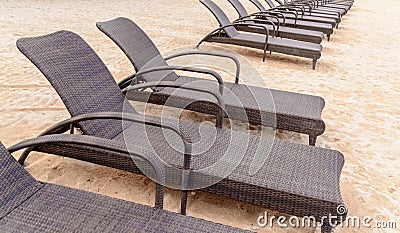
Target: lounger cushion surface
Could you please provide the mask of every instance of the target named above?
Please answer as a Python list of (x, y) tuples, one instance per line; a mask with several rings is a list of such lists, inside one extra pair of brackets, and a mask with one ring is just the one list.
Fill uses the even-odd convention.
[[(274, 140), (266, 136), (262, 137), (242, 132), (223, 129), (216, 129), (211, 125), (202, 125), (199, 131), (200, 124), (179, 122), (180, 129), (194, 142), (192, 153), (192, 169), (199, 170), (211, 166), (222, 159), (225, 165), (214, 171), (203, 171), (194, 174), (193, 179), (197, 182), (222, 174), (228, 165), (238, 164), (237, 168), (226, 178), (233, 181), (250, 184), (259, 187), (263, 187), (318, 199), (322, 197), (334, 203), (342, 203), (339, 185), (340, 170), (344, 162), (343, 155), (336, 151), (304, 145), (291, 143), (279, 140)], [(145, 129), (142, 125), (132, 124), (131, 128), (126, 130), (114, 139), (121, 144), (137, 144), (150, 148), (167, 163), (177, 167), (183, 167), (183, 148), (180, 137), (170, 131), (150, 126)], [(265, 160), (259, 171), (253, 175), (250, 174), (250, 166), (254, 159), (260, 159), (261, 163)], [(228, 155), (230, 159), (223, 157)], [(138, 138), (138, 134), (143, 136)], [(179, 124), (174, 122), (170, 123)]]
[(147, 206), (112, 198), (97, 194), (51, 184), (46, 184), (41, 190), (36, 193), (34, 197), (27, 200), (8, 215), (0, 220), (0, 231), (4, 233), (9, 232), (191, 232), (195, 233), (200, 232), (249, 232), (246, 231), (186, 216), (157, 209)]
[[(296, 49), (301, 49), (319, 52), (322, 51), (322, 47), (320, 44), (310, 43), (298, 41), (279, 38), (269, 37), (268, 39), (268, 43), (272, 46), (281, 46), (288, 47)], [(265, 44), (265, 37), (264, 35), (260, 35), (248, 34), (241, 33), (241, 34), (233, 38), (237, 39), (255, 41), (253, 42)]]
[[(224, 87), (229, 90), (224, 92), (224, 100), (228, 113), (234, 111), (239, 112), (244, 107), (247, 109), (258, 109), (264, 112), (275, 112), (279, 114), (300, 116), (306, 118), (321, 120), (321, 114), (325, 104), (324, 100), (322, 97), (278, 90), (259, 87), (248, 85), (236, 84), (228, 82), (224, 82)], [(173, 88), (164, 88), (160, 93), (170, 95), (170, 101), (178, 101), (181, 99), (186, 99), (186, 102), (193, 102), (199, 100), (205, 100), (216, 103), (215, 98), (208, 94), (198, 93), (194, 96), (192, 91), (179, 90), (179, 91)], [(196, 78), (184, 76), (180, 76), (175, 82), (181, 84), (194, 83), (200, 87), (211, 89), (218, 93), (218, 86), (215, 81)], [(273, 103), (269, 102), (273, 99)]]
[(9, 154), (5, 148), (0, 142), (0, 219), (6, 215), (16, 207), (20, 205), (24, 200), (34, 194), (38, 190), (42, 187), (41, 183), (37, 181), (14, 160)]

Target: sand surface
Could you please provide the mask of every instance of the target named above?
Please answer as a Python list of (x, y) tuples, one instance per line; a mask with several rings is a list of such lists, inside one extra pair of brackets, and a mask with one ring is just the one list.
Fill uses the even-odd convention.
[[(318, 62), (316, 71), (311, 71), (311, 60), (276, 54), (268, 55), (267, 61), (263, 64), (261, 51), (230, 46), (225, 47), (241, 54), (265, 77), (262, 82), (244, 79), (244, 83), (284, 90), (324, 96), (327, 104), (322, 116), (326, 124), (326, 132), (318, 138), (317, 146), (342, 151), (346, 160), (341, 179), (341, 191), (350, 215), (369, 216), (382, 221), (396, 221), (400, 228), (400, 189), (400, 117), (400, 45), (400, 4), (398, 0), (379, 1), (375, 0), (357, 0), (350, 12), (346, 15), (328, 43), (324, 38), (322, 58)], [(15, 43), (18, 38), (41, 35), (63, 29), (74, 31), (88, 41), (104, 61), (117, 81), (135, 71), (122, 52), (95, 27), (95, 23), (123, 16), (132, 19), (142, 27), (163, 53), (180, 46), (192, 46), (218, 25), (215, 19), (197, 0), (150, 0), (146, 1), (132, 0), (109, 1), (75, 0), (58, 1), (42, 0), (24, 0), (14, 1), (0, 0), (0, 139), (7, 147), (24, 139), (34, 137), (49, 126), (70, 116), (44, 76), (16, 49)], [(150, 180), (137, 175), (69, 159), (34, 152), (28, 159), (28, 170), (40, 180), (90, 191), (149, 205), (153, 204), (155, 184)], [(188, 206), (188, 215), (258, 232), (314, 232), (314, 229), (302, 229), (258, 228), (256, 219), (265, 209), (193, 191)], [(168, 190), (166, 194), (166, 209), (177, 212), (179, 208), (179, 191)], [(307, 136), (279, 130), (277, 137), (306, 145)], [(387, 232), (379, 229), (346, 229), (338, 228), (336, 232)], [(181, 117), (187, 120), (200, 121), (208, 117), (199, 114), (185, 113)], [(235, 11), (226, 1), (218, 0), (219, 4), (227, 11), (233, 20), (236, 16)], [(248, 130), (245, 124), (237, 123), (236, 130)], [(155, 106), (150, 112), (159, 112)], [(252, 127), (251, 131), (257, 131), (258, 127)], [(251, 5), (246, 4), (250, 9), (255, 10)]]

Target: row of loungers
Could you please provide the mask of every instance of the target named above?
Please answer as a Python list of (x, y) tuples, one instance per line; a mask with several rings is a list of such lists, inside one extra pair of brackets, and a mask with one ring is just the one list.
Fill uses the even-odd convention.
[[(27, 232), (42, 231), (57, 232), (90, 231), (115, 232), (139, 231), (154, 232), (246, 232), (238, 229), (185, 216), (188, 190), (193, 189), (195, 184), (210, 181), (216, 184), (201, 188), (202, 191), (300, 217), (313, 215), (317, 220), (327, 216), (338, 216), (338, 223), (346, 217), (346, 213), (337, 211), (338, 206), (344, 206), (339, 187), (340, 174), (344, 163), (343, 155), (338, 151), (291, 143), (222, 128), (222, 119), (226, 117), (277, 128), (308, 134), (312, 146), (325, 127), (320, 115), (325, 103), (321, 97), (300, 94), (238, 84), (240, 67), (238, 60), (230, 55), (197, 51), (177, 54), (163, 58), (148, 36), (130, 19), (118, 18), (107, 22), (97, 23), (98, 28), (113, 40), (127, 55), (137, 72), (117, 84), (105, 65), (89, 45), (77, 34), (67, 31), (61, 31), (37, 37), (19, 39), (16, 44), (20, 51), (41, 71), (58, 93), (72, 117), (49, 128), (36, 138), (25, 141), (6, 149), (0, 144), (0, 232)], [(151, 207), (60, 186), (39, 182), (30, 176), (9, 154), (25, 148), (18, 161), (22, 165), (31, 151), (38, 151), (72, 158), (149, 176), (157, 182), (155, 207)], [(140, 115), (126, 99), (182, 107), (182, 103), (194, 103), (185, 107), (191, 110), (216, 115), (216, 127), (201, 125), (202, 136), (198, 132), (200, 124)], [(227, 83), (215, 72), (187, 67), (169, 67), (166, 61), (176, 57), (195, 54), (215, 56), (234, 61), (238, 67), (236, 83)], [(164, 185), (181, 189), (181, 215), (162, 210)], [(227, 176), (223, 176), (224, 165), (219, 171), (205, 171), (201, 169), (220, 160), (228, 164), (233, 161), (225, 160), (227, 152), (232, 158), (240, 156), (239, 162)], [(213, 75), (219, 82), (207, 81), (192, 77), (178, 76), (173, 70), (182, 70)], [(244, 103), (244, 112), (223, 93), (221, 87), (227, 88)], [(276, 119), (270, 102), (261, 99), (267, 91), (271, 92), (276, 109)], [(334, 226), (324, 220), (321, 232), (331, 232)], [(253, 173), (249, 173), (255, 161), (260, 161), (259, 155), (264, 162)], [(213, 137), (218, 139), (211, 146), (203, 139)], [(178, 145), (170, 145), (169, 140), (184, 142)], [(74, 134), (74, 128), (79, 128), (84, 135)], [(183, 89), (183, 92), (173, 95), (173, 89)], [(169, 139), (163, 137), (164, 129), (168, 130)], [(198, 99), (194, 99), (193, 91), (199, 93)], [(256, 94), (250, 100), (248, 93)], [(195, 86), (189, 84), (194, 81), (198, 81)], [(262, 105), (253, 105), (256, 100)], [(197, 150), (208, 147), (205, 151)]]
[(322, 47), (321, 43), (325, 33), (329, 40), (334, 28), (341, 22), (341, 18), (352, 5), (343, 3), (343, 6), (338, 3), (334, 5), (325, 6), (323, 7), (316, 4), (312, 5), (300, 5), (300, 2), (292, 2), (287, 5), (283, 5), (276, 7), (271, 0), (265, 0), (272, 9), (266, 9), (260, 1), (256, 0), (250, 0), (260, 11), (250, 15), (240, 1), (244, 0), (228, 0), (238, 13), (239, 18), (232, 22), (217, 4), (210, 0), (200, 0), (201, 3), (209, 9), (219, 22), (220, 27), (210, 33), (201, 40), (197, 46), (206, 41), (219, 43), (230, 44), (259, 49), (263, 50), (263, 61), (265, 61), (267, 51), (308, 58), (313, 59), (313, 69), (315, 69), (317, 60), (321, 57)]

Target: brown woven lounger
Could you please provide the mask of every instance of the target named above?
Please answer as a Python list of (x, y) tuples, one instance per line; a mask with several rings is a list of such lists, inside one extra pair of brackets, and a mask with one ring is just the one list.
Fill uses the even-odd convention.
[(327, 3), (331, 2), (329, 1), (313, 1), (315, 2), (309, 1), (285, 1), (285, 3), (279, 0), (274, 0), (277, 2), (282, 6), (298, 6), (303, 7), (307, 10), (309, 11), (316, 12), (324, 14), (329, 13), (327, 14), (334, 13), (340, 13), (341, 15), (345, 15), (350, 8), (352, 3), (351, 2), (345, 3), (347, 2), (337, 3), (341, 4), (345, 4), (345, 6), (338, 6), (340, 7), (334, 6), (327, 6)]
[[(108, 232), (112, 233), (121, 232), (189, 232), (193, 233), (202, 232), (250, 232), (230, 227), (162, 210), (164, 196), (162, 187), (157, 190), (155, 207), (146, 206), (97, 194), (71, 188), (37, 181), (19, 164), (13, 158), (0, 142), (0, 232), (4, 233), (11, 232), (97, 232)], [(111, 142), (88, 136), (76, 135), (53, 135), (40, 137), (17, 144), (9, 149), (12, 152), (19, 150), (32, 145), (42, 145), (51, 144), (55, 145), (72, 144), (79, 142), (86, 146), (87, 151), (83, 150), (76, 153), (86, 153), (92, 148), (96, 149), (109, 147), (101, 153), (120, 149)], [(148, 159), (150, 154), (145, 148), (136, 147), (130, 149), (137, 152), (135, 156), (148, 162), (158, 173), (157, 164)]]
[[(277, 11), (282, 13), (287, 18), (291, 19), (295, 19), (305, 21), (317, 22), (330, 24), (334, 26), (341, 22), (340, 14), (339, 13), (335, 15), (319, 14), (309, 12), (308, 15), (305, 10), (304, 8), (303, 11), (296, 10), (298, 11), (289, 11), (289, 9), (293, 9), (294, 8), (283, 7), (285, 6), (277, 7), (276, 7), (272, 0), (265, 0), (267, 4), (268, 4), (270, 8), (269, 10), (272, 11)], [(297, 8), (295, 9), (299, 9), (301, 8)]]
[[(322, 216), (337, 215), (337, 206), (343, 204), (339, 184), (340, 175), (344, 160), (343, 155), (337, 151), (286, 142), (205, 125), (190, 123), (139, 115), (129, 103), (124, 103), (124, 97), (113, 77), (102, 61), (83, 39), (74, 33), (65, 30), (34, 38), (18, 39), (17, 46), (46, 77), (58, 93), (72, 117), (46, 130), (42, 135), (62, 133), (69, 130), (73, 132), (75, 126), (80, 127), (83, 133), (103, 140), (111, 140), (119, 150), (106, 152), (101, 149), (86, 148), (85, 153), (76, 153), (86, 146), (78, 144), (48, 144), (31, 147), (21, 155), (19, 162), (23, 163), (30, 151), (34, 150), (68, 157), (142, 174), (140, 170), (126, 151), (132, 146), (140, 146), (152, 151), (166, 164), (164, 168), (166, 185), (189, 190), (196, 185), (209, 181), (219, 181), (210, 186), (205, 186), (199, 190), (298, 216), (313, 216), (319, 221)], [(183, 191), (181, 212), (185, 214), (187, 191)], [(324, 221), (323, 232), (330, 232), (332, 227)], [(211, 170), (200, 170), (215, 165), (217, 169)], [(227, 172), (231, 175), (221, 177), (221, 172)], [(235, 170), (228, 170), (233, 164)], [(179, 172), (171, 173), (174, 169)]]
[[(313, 3), (314, 8), (320, 9), (337, 10), (344, 10), (347, 12), (352, 6), (354, 2), (355, 1), (348, 0), (350, 1), (342, 0), (335, 0), (337, 1), (329, 0), (321, 0), (317, 1), (311, 1), (312, 5)], [(294, 1), (285, 1), (288, 2), (289, 4), (292, 3), (302, 3), (302, 1), (296, 0)], [(280, 0), (275, 0), (278, 2), (280, 2)], [(304, 1), (303, 4), (306, 4)]]
[[(238, 84), (239, 73), (237, 73), (236, 83), (223, 82), (223, 86), (232, 92), (230, 93), (225, 92), (222, 96), (225, 104), (225, 110), (229, 119), (241, 120), (254, 124), (289, 130), (309, 135), (309, 143), (314, 146), (318, 135), (322, 134), (326, 128), (321, 116), (322, 111), (325, 105), (323, 98), (314, 96)], [(166, 60), (178, 56), (191, 54), (181, 54), (173, 55), (164, 59), (152, 41), (141, 28), (129, 19), (120, 17), (110, 21), (97, 23), (97, 27), (109, 37), (120, 47), (130, 60), (137, 72), (145, 69), (149, 70), (158, 66), (168, 66)], [(215, 99), (208, 96), (193, 95), (193, 92), (187, 91), (174, 92), (175, 89), (167, 88), (162, 89), (156, 89), (149, 98), (149, 92), (144, 91), (135, 94), (135, 100), (142, 101), (164, 105), (164, 104), (175, 107), (183, 107), (190, 110), (210, 114), (216, 114), (219, 108), (215, 103)], [(141, 81), (147, 82), (172, 81), (181, 84), (196, 82), (198, 86), (209, 86), (214, 89), (218, 88), (218, 82), (208, 82), (204, 79), (182, 76), (178, 76), (174, 71), (169, 71), (165, 78), (156, 72), (145, 74), (139, 77)], [(121, 89), (125, 88), (133, 84), (132, 77), (138, 76), (131, 76), (121, 82), (120, 85)], [(274, 105), (267, 101), (270, 100), (274, 100)], [(208, 101), (199, 101), (201, 97)], [(202, 53), (206, 55), (216, 55), (214, 54)], [(233, 98), (230, 94), (236, 95)], [(242, 105), (237, 105), (239, 101)], [(191, 103), (189, 106), (185, 103)], [(270, 92), (272, 96), (268, 96)]]
[(306, 4), (307, 8), (303, 5), (299, 5), (295, 3), (284, 5), (276, 6), (273, 2), (272, 0), (265, 0), (271, 9), (276, 9), (294, 12), (297, 12), (299, 17), (304, 16), (311, 16), (328, 18), (332, 18), (336, 20), (338, 24), (339, 23), (341, 22), (342, 13), (345, 13), (345, 11), (341, 12), (332, 12), (313, 10), (316, 8), (309, 7), (307, 7), (312, 5), (307, 5)]
[(296, 3), (286, 5), (282, 5), (276, 6), (273, 2), (272, 0), (265, 0), (271, 9), (276, 9), (294, 12), (297, 12), (299, 17), (303, 16), (307, 16), (305, 15), (312, 16), (330, 18), (337, 20), (337, 24), (341, 22), (341, 18), (342, 16), (340, 12), (324, 12), (313, 11), (313, 9), (308, 7), (307, 8), (302, 5), (297, 5)]
[[(343, 18), (341, 17), (347, 12), (344, 10), (339, 9), (327, 10), (323, 10), (317, 9), (312, 3), (306, 4), (302, 3), (298, 3), (290, 2), (292, 3), (281, 4), (275, 8), (281, 8), (286, 9), (289, 11), (297, 10), (299, 15), (300, 12), (305, 15), (330, 16)], [(268, 5), (270, 5), (271, 7), (271, 5), (267, 0)]]
[[(327, 35), (329, 41), (331, 34), (333, 34), (333, 29), (335, 25), (325, 23), (315, 22), (306, 21), (291, 19), (286, 19), (280, 18), (280, 22), (283, 23), (284, 20), (285, 24), (286, 25), (292, 27), (309, 30), (318, 31), (322, 32)], [(250, 0), (260, 11), (261, 12), (268, 12), (268, 10), (257, 0)]]
[[(255, 23), (256, 20), (259, 24), (263, 22), (263, 25), (267, 26), (270, 35), (272, 36), (276, 35), (278, 37), (296, 40), (315, 43), (320, 44), (324, 36), (322, 32), (283, 26), (272, 14), (271, 18), (267, 21), (263, 21), (260, 17), (266, 17), (266, 14), (260, 13), (256, 13), (249, 15), (243, 5), (237, 0), (228, 0), (232, 5), (238, 13), (240, 18), (233, 23), (240, 22)], [(265, 30), (260, 27), (253, 27), (250, 25), (237, 25), (235, 28), (240, 31), (242, 31), (261, 34), (265, 34)], [(273, 14), (277, 12), (273, 12)]]
[(263, 61), (265, 61), (267, 51), (302, 57), (309, 58), (313, 60), (312, 68), (315, 69), (317, 60), (321, 57), (322, 45), (307, 42), (285, 39), (257, 34), (239, 33), (234, 27), (238, 25), (247, 25), (264, 29), (266, 33), (264, 34), (268, 35), (268, 28), (264, 25), (248, 23), (231, 23), (229, 19), (225, 14), (215, 3), (210, 0), (200, 0), (201, 3), (209, 9), (219, 22), (220, 26), (219, 28), (213, 31), (202, 39), (197, 46), (200, 46), (203, 41), (237, 45), (252, 48), (263, 49)]

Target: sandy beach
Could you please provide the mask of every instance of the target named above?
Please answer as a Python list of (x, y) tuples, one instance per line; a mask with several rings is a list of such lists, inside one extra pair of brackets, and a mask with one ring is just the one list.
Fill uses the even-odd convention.
[[(386, 0), (383, 5), (379, 0), (356, 0), (354, 6), (345, 16), (329, 42), (324, 38), (322, 56), (318, 61), (316, 71), (311, 70), (311, 60), (273, 53), (262, 63), (262, 51), (227, 45), (223, 47), (244, 56), (263, 77), (262, 82), (243, 78), (243, 83), (283, 90), (322, 96), (327, 103), (322, 116), (326, 125), (326, 132), (318, 137), (317, 146), (337, 150), (343, 153), (346, 161), (341, 176), (341, 192), (350, 216), (369, 216), (375, 220), (397, 222), (397, 230), (400, 229), (400, 69), (400, 2), (396, 0)], [(16, 1), (0, 0), (0, 114), (0, 141), (7, 146), (35, 136), (50, 126), (70, 116), (55, 91), (41, 73), (16, 48), (15, 43), (18, 38), (42, 35), (60, 30), (70, 30), (82, 36), (96, 51), (118, 81), (135, 72), (131, 63), (116, 45), (96, 28), (95, 23), (123, 16), (132, 19), (150, 36), (162, 53), (184, 46), (194, 46), (202, 38), (219, 25), (210, 12), (196, 0), (150, 0), (146, 1), (132, 0), (109, 1), (79, 0), (54, 1), (46, 0), (22, 0)], [(57, 156), (33, 152), (28, 159), (27, 170), (36, 178), (43, 181), (68, 186), (148, 205), (153, 205), (155, 185), (150, 179), (134, 174)], [(296, 229), (262, 228), (257, 225), (257, 219), (266, 209), (195, 191), (189, 196), (188, 215), (240, 228), (261, 232), (315, 232), (312, 228)], [(180, 191), (167, 190), (165, 208), (170, 211), (179, 212)], [(309, 143), (307, 136), (292, 132), (279, 130), (276, 138), (303, 144)], [(338, 228), (334, 232), (396, 232), (396, 229), (361, 228)], [(226, 0), (215, 0), (229, 15), (232, 20), (238, 17), (236, 12)], [(185, 111), (179, 118), (199, 122), (209, 116)], [(257, 133), (258, 127), (248, 127), (243, 123), (237, 123), (235, 129)], [(157, 116), (160, 107), (154, 106), (147, 111)], [(241, 1), (254, 12), (256, 8), (246, 1)]]

